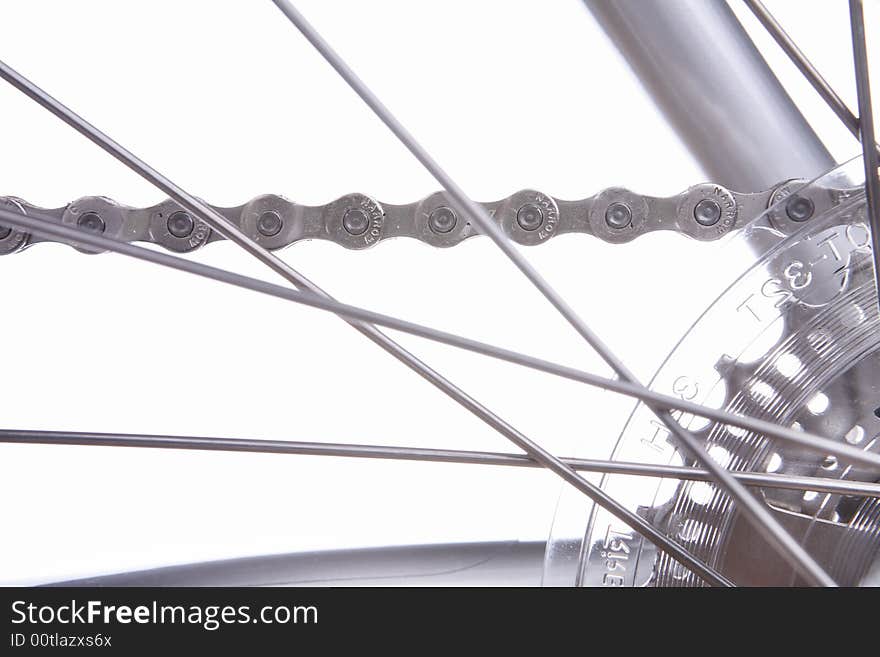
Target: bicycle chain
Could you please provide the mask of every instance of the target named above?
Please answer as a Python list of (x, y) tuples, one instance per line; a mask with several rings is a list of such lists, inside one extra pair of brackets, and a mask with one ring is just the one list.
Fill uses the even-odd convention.
[[(522, 190), (502, 200), (481, 204), (515, 242), (525, 245), (541, 244), (563, 233), (585, 233), (612, 243), (624, 243), (651, 231), (670, 230), (704, 241), (718, 239), (751, 220), (802, 183), (789, 180), (768, 191), (749, 194), (734, 192), (715, 184), (699, 184), (674, 197), (641, 196), (623, 188), (609, 188), (589, 198), (576, 201), (559, 200), (536, 190)], [(262, 195), (239, 207), (215, 209), (266, 249), (277, 250), (303, 240), (326, 239), (350, 249), (363, 249), (394, 237), (412, 237), (435, 247), (450, 247), (481, 233), (478, 226), (455, 210), (445, 193), (439, 192), (407, 205), (385, 204), (361, 193), (349, 194), (323, 206), (303, 206), (276, 195)], [(148, 208), (133, 208), (99, 196), (86, 196), (59, 209), (44, 209), (14, 197), (0, 197), (0, 203), (25, 214), (36, 213), (67, 225), (77, 226), (125, 242), (151, 242), (178, 254), (192, 251), (224, 237), (170, 199)], [(780, 217), (780, 229), (793, 229), (845, 190), (828, 190), (828, 199), (792, 197)], [(0, 256), (19, 251), (39, 242), (55, 241), (0, 226)]]

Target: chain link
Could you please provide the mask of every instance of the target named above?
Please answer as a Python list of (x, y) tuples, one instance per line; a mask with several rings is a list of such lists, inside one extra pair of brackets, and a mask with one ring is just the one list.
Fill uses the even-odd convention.
[[(590, 234), (610, 243), (624, 243), (651, 231), (670, 230), (704, 241), (718, 239), (755, 218), (786, 190), (794, 187), (794, 181), (788, 181), (768, 191), (748, 194), (733, 192), (715, 184), (699, 184), (674, 197), (645, 196), (620, 188), (608, 188), (589, 198), (575, 201), (560, 200), (536, 190), (522, 190), (500, 201), (481, 204), (512, 239), (521, 245), (537, 245), (563, 233)], [(439, 192), (407, 205), (384, 204), (364, 194), (349, 194), (323, 206), (303, 206), (276, 195), (262, 195), (241, 206), (216, 209), (266, 249), (277, 250), (303, 240), (325, 239), (350, 249), (364, 249), (394, 237), (410, 237), (437, 247), (451, 247), (481, 232), (473, 222), (456, 211), (445, 193)], [(22, 213), (37, 212), (64, 223), (126, 242), (151, 242), (177, 253), (190, 252), (223, 237), (169, 199), (149, 208), (132, 208), (102, 196), (83, 197), (59, 209), (43, 209), (13, 197), (0, 197), (0, 203)], [(0, 255), (16, 252), (47, 239), (0, 226)], [(790, 202), (792, 223), (799, 223), (815, 204)]]

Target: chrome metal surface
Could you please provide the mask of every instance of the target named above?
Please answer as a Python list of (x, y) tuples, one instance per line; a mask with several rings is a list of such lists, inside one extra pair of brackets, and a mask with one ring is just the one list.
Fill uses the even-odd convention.
[[(474, 202), (356, 74), (330, 45), (288, 0), (272, 0), (276, 6), (346, 82), (374, 113), (449, 194), (454, 207), (473, 218), (498, 247), (550, 304), (621, 379), (640, 387), (637, 378), (524, 256), (493, 221), (485, 209)], [(824, 586), (835, 586), (835, 582), (792, 535), (724, 468), (711, 458), (697, 439), (663, 408), (648, 406), (684, 449), (714, 476), (719, 485), (736, 501), (739, 510), (749, 520), (756, 532), (770, 543), (775, 551), (803, 575), (810, 584)], [(575, 473), (557, 460), (553, 464), (561, 476)], [(530, 201), (552, 212), (552, 208), (539, 197), (531, 197)]]
[[(563, 201), (536, 190), (524, 190), (500, 201), (476, 205), (451, 179), (286, 0), (273, 0), (447, 190), (406, 206), (385, 205), (363, 194), (350, 194), (324, 206), (306, 208), (269, 194), (237, 208), (214, 208), (186, 192), (0, 61), (1, 76), (173, 198), (149, 209), (128, 208), (103, 197), (86, 197), (58, 210), (43, 210), (11, 197), (0, 201), (0, 255), (21, 250), (46, 238), (71, 244), (85, 253), (113, 251), (333, 312), (526, 451), (526, 455), (312, 443), (58, 432), (0, 431), (10, 442), (251, 451), (426, 460), (549, 468), (616, 518), (637, 529), (653, 546), (643, 547), (640, 558), (655, 559), (651, 583), (712, 583), (753, 582), (741, 546), (761, 545), (761, 553), (778, 553), (761, 565), (763, 577), (826, 585), (870, 582), (879, 568), (876, 539), (880, 502), (869, 498), (880, 489), (878, 442), (864, 432), (880, 411), (871, 397), (852, 396), (849, 384), (858, 381), (857, 393), (880, 388), (869, 332), (877, 319), (864, 304), (864, 243), (856, 244), (849, 230), (863, 225), (857, 189), (813, 186), (805, 193), (794, 180), (762, 193), (740, 194), (716, 185), (699, 185), (672, 199), (647, 198), (617, 187), (580, 201)], [(752, 234), (757, 246), (809, 230), (832, 214), (845, 217), (845, 231), (816, 243), (813, 236), (783, 247), (789, 260), (781, 274), (791, 286), (777, 309), (794, 299), (804, 313), (785, 317), (787, 345), (814, 318), (805, 315), (821, 308), (844, 328), (822, 324), (824, 333), (837, 335), (834, 356), (823, 363), (826, 338), (809, 343), (821, 358), (797, 362), (813, 377), (767, 404), (765, 367), (719, 359), (718, 370), (730, 395), (720, 409), (706, 406), (674, 389), (672, 397), (643, 388), (612, 353), (510, 243), (539, 244), (562, 232), (582, 232), (620, 243), (654, 230), (674, 230), (698, 239), (715, 239), (741, 226), (768, 204), (778, 203), (766, 217), (774, 237)], [(348, 248), (366, 248), (386, 238), (405, 235), (438, 246), (450, 246), (476, 234), (487, 234), (624, 381), (617, 381), (336, 302), (270, 252), (302, 239), (330, 239)], [(559, 458), (547, 452), (377, 330), (374, 323), (632, 396), (665, 426), (667, 441), (684, 451), (686, 466)], [(725, 65), (766, 93), (765, 106), (783, 107), (782, 122), (788, 129), (788, 155), (810, 169), (827, 155), (767, 69), (726, 6), (705, 1), (699, 21), (708, 34), (724, 33), (741, 47), (729, 50)], [(126, 244), (145, 240), (181, 253), (226, 236), (305, 292), (301, 293)], [(653, 507), (635, 508), (577, 475), (579, 470), (680, 479), (674, 514)], [(866, 140), (867, 206), (877, 257), (877, 154), (872, 133)], [(780, 163), (774, 160), (756, 168), (756, 148), (739, 134), (738, 153), (713, 153), (714, 163), (724, 161), (732, 180), (746, 149), (752, 172), (758, 179)], [(853, 17), (861, 116), (871, 116), (865, 57), (859, 58), (865, 35)], [(831, 272), (814, 265), (835, 262), (827, 253), (805, 265), (802, 259), (826, 245), (840, 261), (837, 238), (852, 243), (847, 266)], [(738, 468), (763, 464), (772, 436), (785, 441), (774, 453), (787, 465), (784, 475)], [(709, 484), (712, 527), (695, 510), (695, 485)], [(803, 411), (804, 391), (824, 395), (834, 412)], [(685, 8), (693, 15), (697, 4), (683, 0), (663, 5), (668, 18)], [(594, 554), (585, 552), (578, 581), (583, 582)], [(589, 0), (598, 16), (609, 11), (607, 1)], [(682, 413), (717, 421), (692, 430), (693, 420)], [(776, 179), (816, 172), (789, 168)], [(678, 43), (661, 43), (661, 50), (688, 52)], [(723, 445), (731, 460), (720, 459), (710, 450)], [(761, 488), (757, 499), (746, 493), (743, 484)], [(687, 35), (705, 51), (704, 34)], [(654, 23), (649, 31), (661, 35), (666, 26)], [(756, 85), (762, 65), (769, 78)], [(618, 0), (615, 11), (636, 5)], [(637, 6), (649, 15), (653, 1)], [(739, 426), (759, 434), (736, 433)], [(703, 104), (718, 103), (719, 93)], [(679, 30), (688, 23), (676, 16)], [(841, 472), (839, 480), (822, 475)], [(698, 57), (690, 68), (702, 69)]]
[[(746, 251), (759, 242), (766, 245), (753, 267), (726, 289), (670, 354), (651, 384), (651, 388), (745, 415), (762, 417), (800, 432), (817, 433), (867, 452), (880, 452), (880, 398), (878, 316), (864, 192), (856, 193), (830, 208), (809, 188), (782, 191), (775, 206), (735, 238)], [(730, 499), (716, 486), (693, 482), (639, 486), (616, 475), (606, 475), (603, 486), (686, 542), (696, 553), (743, 585), (790, 585), (803, 583), (791, 567), (769, 553), (769, 546), (738, 515)], [(878, 508), (872, 499), (827, 493), (769, 490), (757, 491), (777, 519), (802, 543), (836, 581), (849, 586), (877, 584), (880, 565)], [(559, 575), (584, 585), (685, 586), (701, 584), (596, 510), (592, 515), (572, 571), (559, 556)], [(873, 483), (880, 481), (880, 470), (875, 466), (845, 466), (833, 457), (805, 453), (793, 443), (782, 444), (763, 435), (685, 416), (680, 418), (720, 464), (732, 470), (755, 471)], [(637, 406), (614, 451), (614, 459), (680, 465), (693, 463), (658, 425), (650, 409)], [(788, 217), (786, 199), (796, 196), (814, 201), (815, 213), (808, 221), (797, 222)], [(825, 178), (859, 180), (860, 160)], [(609, 559), (609, 530), (632, 557), (624, 564), (619, 550)]]
[[(571, 233), (591, 234), (607, 242), (622, 243), (655, 231), (670, 230), (704, 242), (722, 238), (765, 209), (773, 190), (747, 194), (732, 192), (716, 185), (700, 184), (672, 197), (645, 196), (618, 188), (607, 189), (592, 197), (567, 202), (533, 190), (520, 191), (503, 200), (480, 204), (509, 237), (522, 245), (541, 245), (557, 235)], [(250, 239), (271, 252), (308, 239), (329, 240), (347, 249), (366, 249), (386, 240), (401, 237), (419, 240), (436, 247), (450, 247), (483, 233), (471, 217), (452, 210), (448, 196), (440, 191), (408, 205), (387, 205), (362, 194), (349, 194), (322, 206), (304, 206), (275, 195), (263, 195), (235, 208), (210, 207)], [(225, 237), (203, 221), (195, 222), (189, 212), (170, 198), (148, 208), (132, 208), (102, 196), (83, 197), (61, 208), (45, 209), (18, 198), (0, 197), (0, 208), (4, 204), (84, 228), (83, 218), (92, 223), (100, 222), (104, 228), (92, 231), (119, 241), (154, 243), (176, 253), (188, 253)], [(37, 235), (8, 235), (0, 235), (0, 255), (19, 251), (47, 239)], [(354, 226), (351, 212), (362, 212), (368, 208), (372, 228), (368, 231), (364, 223)], [(701, 212), (715, 207), (718, 213), (708, 220)], [(538, 199), (542, 209), (528, 199)], [(640, 208), (635, 217), (630, 207)]]
[[(732, 585), (727, 579), (691, 558), (687, 551), (654, 529), (651, 525), (629, 511), (533, 441), (370, 324), (356, 321), (350, 322), (354, 328), (395, 358), (540, 462), (578, 490), (615, 514), (679, 559), (706, 581), (721, 586)], [(309, 296), (331, 301), (331, 297), (311, 281), (241, 231), (218, 212), (177, 185), (9, 66), (0, 61), (0, 77), (117, 159), (143, 178), (166, 193), (188, 211), (222, 234), (297, 287), (307, 290)], [(495, 225), (490, 223), (483, 228), (493, 229)], [(474, 207), (479, 216), (481, 209)]]
[(369, 322), (488, 356), (630, 396), (662, 407), (696, 415), (798, 444), (810, 449), (836, 455), (848, 462), (880, 465), (880, 455), (867, 452), (814, 435), (758, 419), (694, 403), (678, 396), (663, 395), (630, 382), (604, 377), (400, 319), (240, 275), (167, 254), (157, 252), (56, 223), (50, 219), (11, 212), (0, 208), (0, 221), (78, 245), (84, 245), (92, 249), (112, 251), (138, 259), (334, 313), (342, 317)]

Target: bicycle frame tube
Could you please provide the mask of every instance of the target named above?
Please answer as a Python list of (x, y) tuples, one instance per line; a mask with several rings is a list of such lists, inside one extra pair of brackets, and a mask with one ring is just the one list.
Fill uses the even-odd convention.
[(788, 178), (814, 178), (835, 166), (833, 158), (792, 101), (724, 0), (584, 0), (587, 7), (626, 59), (663, 114), (703, 168), (708, 179), (742, 192), (764, 189)]
[[(771, 71), (724, 0), (584, 0), (588, 7), (629, 62), (663, 113), (702, 166), (708, 178), (743, 192), (767, 188), (788, 177), (812, 178), (835, 166), (832, 158)], [(501, 542), (481, 544), (410, 546), (245, 558), (207, 564), (184, 565), (67, 582), (63, 584), (140, 585), (187, 585), (307, 583), (335, 584), (395, 583), (495, 585), (502, 584), (528, 585), (540, 583), (544, 543)]]

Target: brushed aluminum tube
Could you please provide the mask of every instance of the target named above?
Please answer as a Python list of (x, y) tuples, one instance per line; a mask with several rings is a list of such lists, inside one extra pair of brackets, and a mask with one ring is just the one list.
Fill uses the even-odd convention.
[(835, 166), (833, 158), (788, 95), (724, 0), (585, 0), (585, 4), (626, 59), (663, 114), (703, 168), (708, 179), (738, 191), (748, 192), (770, 188), (781, 180), (796, 178), (812, 179)]
[[(803, 75), (830, 108), (857, 140), (861, 140), (859, 120), (846, 104), (824, 78), (760, 0), (743, 0), (746, 5)], [(876, 152), (880, 155), (880, 146), (875, 145)]]
[(859, 139), (859, 121), (846, 104), (808, 59), (793, 40), (760, 0), (744, 0), (744, 2), (793, 63), (805, 77), (819, 94), (830, 108), (857, 139)]
[[(471, 217), (509, 259), (557, 311), (624, 381), (641, 387), (637, 379), (576, 312), (535, 268), (491, 218), (483, 207), (475, 203), (404, 126), (289, 0), (272, 0), (277, 7), (386, 126), (447, 191), (454, 208)], [(813, 585), (828, 586), (837, 585), (822, 568), (776, 520), (762, 503), (753, 496), (706, 452), (698, 439), (680, 425), (664, 408), (647, 405), (681, 445), (712, 474), (719, 485), (732, 497), (741, 513), (750, 520), (757, 531)], [(554, 461), (552, 455), (546, 454), (547, 467), (575, 483), (580, 478), (562, 462)], [(533, 455), (540, 454), (539, 449), (520, 447)]]

